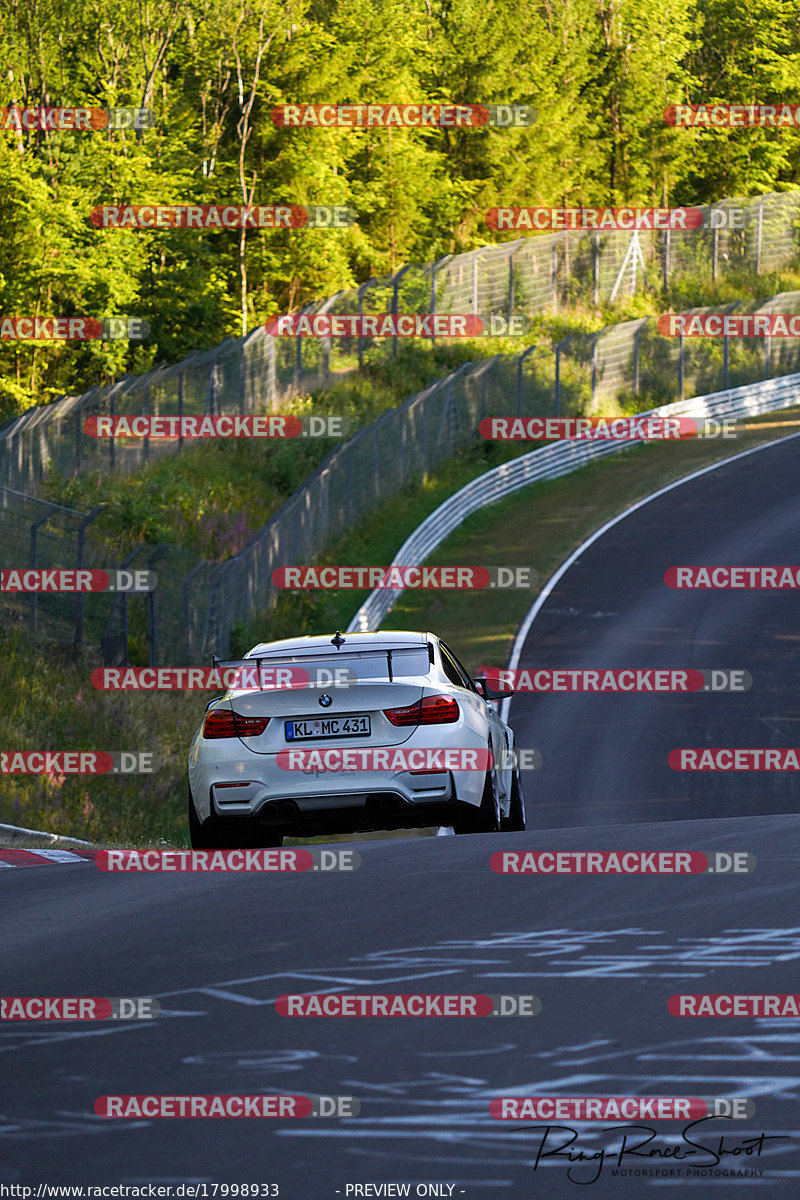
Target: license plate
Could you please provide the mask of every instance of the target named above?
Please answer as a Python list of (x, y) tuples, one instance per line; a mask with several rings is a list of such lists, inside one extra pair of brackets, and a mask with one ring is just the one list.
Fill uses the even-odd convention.
[(285, 736), (287, 741), (327, 738), (364, 737), (371, 735), (371, 718), (367, 715), (354, 715), (298, 720), (285, 722)]

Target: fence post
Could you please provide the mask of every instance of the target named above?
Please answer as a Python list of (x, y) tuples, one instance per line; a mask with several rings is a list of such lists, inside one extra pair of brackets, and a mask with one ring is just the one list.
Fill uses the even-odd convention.
[[(145, 415), (150, 416), (150, 390), (148, 385), (144, 391), (142, 410)], [(146, 464), (149, 460), (149, 437), (143, 438), (142, 453), (142, 458)]]
[(185, 645), (185, 656), (187, 665), (192, 664), (192, 635), (190, 609), (189, 604), (190, 588), (195, 576), (206, 565), (205, 561), (200, 561), (189, 573), (184, 579), (182, 593)]
[[(405, 273), (409, 270), (412, 264), (409, 263), (396, 273), (393, 282), (392, 311), (393, 315), (397, 318), (399, 311), (399, 287), (400, 281)], [(392, 343), (392, 356), (396, 357), (398, 353), (398, 338), (395, 336)]]
[[(517, 361), (517, 416), (521, 417), (522, 413), (523, 369), (523, 364), (526, 357), (535, 350), (536, 346), (532, 345), (519, 355)], [(486, 405), (484, 400), (484, 417), (486, 414)]]
[(599, 232), (595, 231), (593, 242), (593, 308), (599, 308), (599, 295)]
[(593, 335), (592, 354), (591, 394), (592, 410), (594, 411), (596, 400), (598, 369), (598, 355), (597, 350), (600, 333), (598, 332)]
[[(148, 667), (158, 666), (158, 627), (156, 597), (156, 589), (151, 589), (147, 594), (148, 628)], [(147, 569), (151, 570), (155, 562), (166, 554), (168, 547), (164, 545), (160, 545), (147, 561)]]
[[(81, 569), (84, 565), (86, 538), (86, 530), (88, 526), (106, 506), (102, 504), (92, 509), (79, 524), (77, 535), (76, 569)], [(80, 653), (83, 637), (85, 594), (79, 591), (76, 595), (75, 629), (73, 649), (76, 656)]]
[(756, 274), (761, 274), (762, 245), (763, 223), (763, 203), (759, 203), (757, 211), (757, 230), (756, 253)]
[[(296, 332), (294, 336), (295, 342), (295, 384), (299, 388), (303, 370), (302, 351), (303, 341), (302, 337)], [(301, 310), (301, 314), (307, 310), (305, 308)], [(359, 352), (359, 360), (361, 366), (360, 350)]]
[(684, 338), (682, 334), (679, 334), (678, 341), (679, 348), (678, 367), (678, 378), (679, 400), (684, 400), (685, 363), (685, 353)]
[(267, 399), (269, 410), (275, 412), (275, 404), (277, 397), (277, 374), (276, 359), (275, 338), (271, 335), (267, 335), (268, 354), (267, 377)]
[(80, 469), (82, 453), (82, 409), (78, 403), (75, 410), (75, 463), (76, 469)]
[[(112, 471), (115, 467), (115, 435), (113, 431), (113, 422), (112, 425), (112, 432), (109, 438), (109, 466)], [(108, 398), (108, 407), (109, 415), (113, 417), (115, 414), (115, 394), (113, 389)]]
[(719, 242), (719, 231), (718, 226), (715, 220), (715, 215), (718, 207), (714, 205), (711, 210), (714, 218), (712, 252), (712, 282), (717, 280), (718, 266)]
[(552, 307), (553, 311), (558, 311), (557, 274), (557, 257), (558, 235), (554, 236), (551, 252), (551, 275), (552, 297)]
[[(729, 386), (729, 353), (730, 335), (723, 335), (723, 390), (728, 390)], [(741, 302), (736, 302), (727, 308), (727, 312), (732, 314), (739, 306)]]
[(361, 332), (361, 322), (360, 320), (363, 315), (363, 299), (367, 290), (373, 283), (378, 281), (376, 277), (371, 277), (358, 288), (357, 296), (358, 304), (359, 328), (358, 341), (357, 343), (359, 368), (363, 368), (364, 360), (364, 339)]
[(634, 332), (633, 347), (633, 372), (632, 389), (634, 397), (638, 397), (639, 393), (640, 377), (640, 331), (643, 326), (639, 325)]
[[(30, 528), (30, 541), (29, 566), (32, 570), (37, 568), (38, 541), (38, 529), (49, 517), (52, 511), (52, 506), (49, 506), (43, 514), (32, 522)], [(37, 632), (38, 612), (37, 593), (31, 592), (29, 601), (31, 634), (33, 635)]]
[[(432, 264), (431, 273), (431, 301), (430, 308), (431, 314), (435, 316), (437, 312), (437, 276), (440, 267), (452, 258), (452, 254), (447, 254)], [(435, 345), (435, 337), (432, 333), (431, 338), (431, 346)]]
[(664, 233), (663, 275), (663, 293), (668, 292), (670, 271), (671, 265), (671, 231), (668, 225)]
[(179, 430), (177, 452), (180, 453), (184, 440), (182, 431), (183, 427), (184, 405), (184, 372), (180, 371), (178, 377), (178, 387), (177, 402), (179, 422)]

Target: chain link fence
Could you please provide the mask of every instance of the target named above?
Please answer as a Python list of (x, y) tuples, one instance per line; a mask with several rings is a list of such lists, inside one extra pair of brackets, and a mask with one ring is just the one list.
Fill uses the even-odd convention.
[[(128, 646), (152, 665), (191, 665), (212, 655), (229, 656), (232, 626), (270, 608), (280, 593), (271, 580), (276, 568), (308, 563), (361, 519), (452, 455), (474, 444), (480, 421), (487, 417), (579, 416), (623, 400), (626, 411), (638, 411), (689, 395), (700, 396), (800, 371), (800, 343), (790, 338), (665, 338), (649, 318), (615, 325), (595, 334), (573, 335), (553, 347), (530, 347), (518, 356), (499, 356), (461, 366), (338, 446), (238, 554), (221, 563), (209, 562), (188, 551), (166, 545), (137, 547), (119, 567), (155, 571), (159, 587), (147, 596), (2, 597), (12, 619), (28, 619), (31, 629), (78, 646), (90, 639), (100, 644), (105, 662), (124, 662)], [(80, 514), (1, 488), (0, 523), (10, 566), (109, 566), (90, 534), (94, 513)], [(800, 293), (783, 293), (753, 312), (797, 312)]]
[[(485, 416), (579, 415), (619, 403), (628, 412), (800, 371), (800, 347), (794, 338), (665, 338), (650, 317), (607, 327), (595, 334), (571, 335), (558, 343), (470, 363), (406, 401), (332, 451), (314, 473), (235, 557), (216, 564), (173, 546), (139, 546), (120, 567), (155, 570), (159, 586), (151, 595), (1, 596), (8, 619), (28, 621), (31, 631), (72, 646), (100, 645), (105, 662), (123, 662), (129, 652), (153, 665), (186, 665), (229, 652), (231, 627), (272, 605), (278, 594), (270, 576), (277, 567), (309, 562), (362, 517), (448, 457), (474, 443), (478, 423)], [(109, 566), (102, 543), (93, 538), (94, 517), (35, 500), (30, 495), (51, 465), (63, 471), (138, 469), (154, 455), (179, 452), (182, 445), (144, 439), (89, 439), (82, 433), (85, 418), (95, 414), (201, 415), (275, 409), (288, 398), (362, 364), (369, 339), (272, 339), (263, 328), (177, 363), (30, 411), (0, 430), (0, 521), (5, 563), (13, 567)], [(306, 312), (544, 312), (592, 297), (595, 303), (637, 288), (642, 277), (655, 289), (685, 274), (713, 280), (725, 272), (775, 270), (798, 260), (799, 192), (704, 207), (704, 227), (691, 231), (566, 233), (517, 239), (423, 266), (413, 265), (307, 308)], [(754, 311), (797, 312), (800, 293), (783, 293)], [(385, 353), (396, 353), (396, 339), (376, 343)]]
[[(684, 276), (711, 281), (740, 272), (767, 273), (790, 265), (800, 257), (800, 190), (744, 200), (728, 199), (702, 207), (703, 227), (689, 230), (580, 232), (572, 231), (519, 238), (425, 264), (410, 264), (388, 278), (376, 278), (305, 308), (306, 313), (403, 313), (540, 314), (580, 303), (599, 305), (645, 286), (658, 291)], [(8, 487), (34, 493), (50, 465), (65, 474), (89, 470), (137, 470), (157, 455), (180, 453), (182, 440), (88, 438), (82, 424), (89, 415), (144, 414), (166, 416), (251, 413), (279, 408), (287, 399), (330, 383), (344, 372), (364, 365), (366, 351), (397, 355), (397, 339), (270, 337), (261, 326), (242, 339), (229, 339), (212, 350), (197, 352), (171, 367), (158, 366), (144, 377), (128, 376), (112, 384), (32, 409), (0, 429), (0, 480)]]

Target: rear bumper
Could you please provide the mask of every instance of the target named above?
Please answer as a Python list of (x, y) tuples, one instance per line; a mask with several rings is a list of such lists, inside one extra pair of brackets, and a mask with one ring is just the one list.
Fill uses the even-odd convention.
[(438, 772), (427, 775), (363, 776), (352, 787), (326, 791), (313, 790), (307, 783), (303, 788), (283, 788), (279, 794), (256, 782), (246, 782), (230, 789), (216, 784), (211, 787), (212, 813), (218, 820), (237, 819), (290, 836), (312, 836), (316, 833), (347, 832), (375, 829), (408, 828), (449, 823), (442, 818), (458, 808), (452, 772)]

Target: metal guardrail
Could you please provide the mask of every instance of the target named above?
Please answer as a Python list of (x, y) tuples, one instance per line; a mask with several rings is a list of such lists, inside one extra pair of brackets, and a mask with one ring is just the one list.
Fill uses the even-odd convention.
[[(511, 462), (503, 464), (472, 481), (442, 504), (414, 530), (398, 551), (391, 566), (420, 565), (472, 514), (537, 481), (558, 478), (608, 454), (617, 453), (638, 443), (604, 441), (560, 441), (533, 451)], [(792, 375), (664, 405), (638, 415), (701, 418), (717, 420), (751, 416), (800, 404), (800, 373)], [(402, 594), (402, 589), (376, 588), (358, 610), (346, 632), (374, 632)]]

